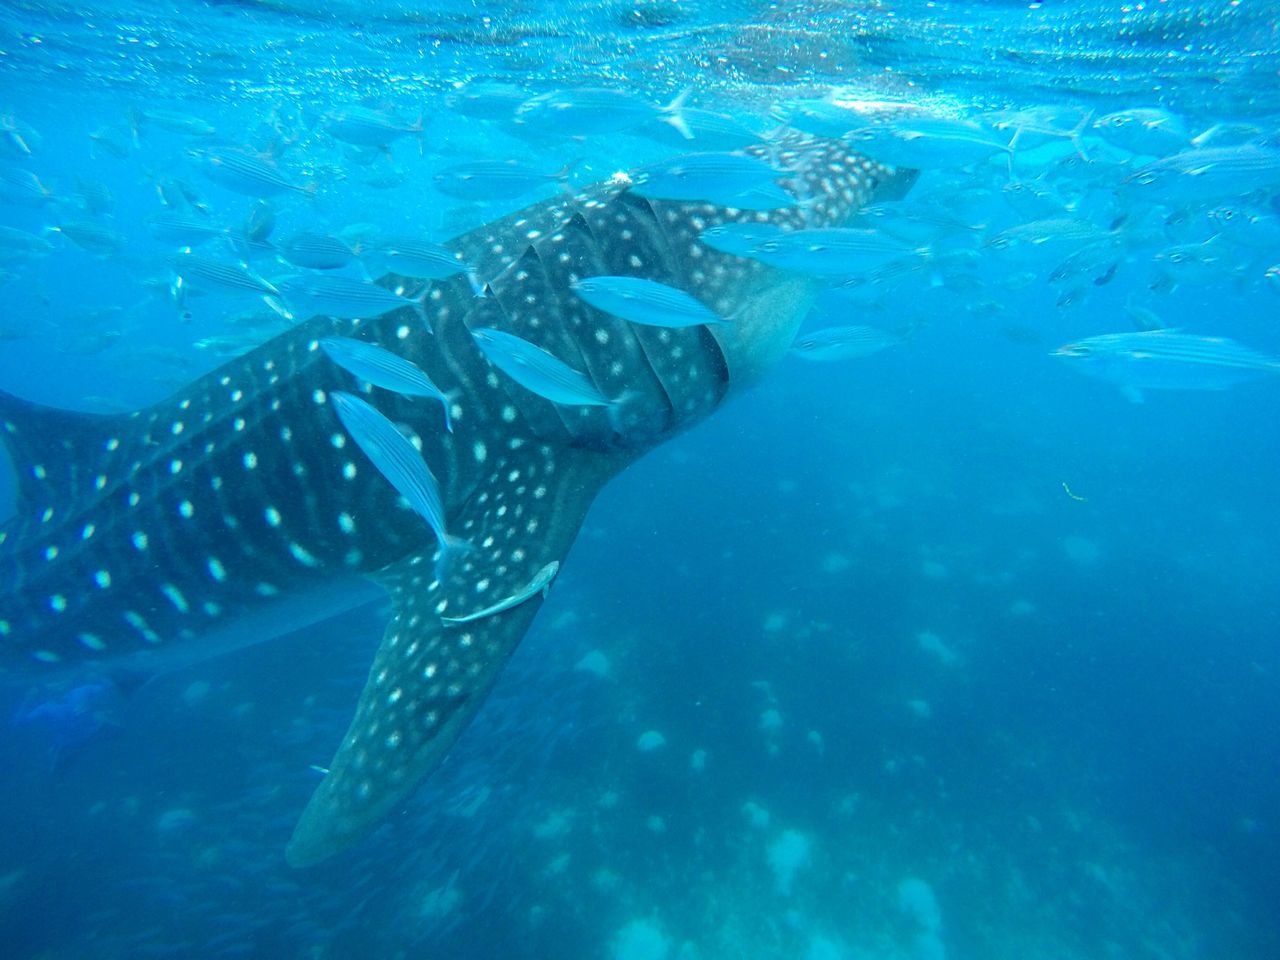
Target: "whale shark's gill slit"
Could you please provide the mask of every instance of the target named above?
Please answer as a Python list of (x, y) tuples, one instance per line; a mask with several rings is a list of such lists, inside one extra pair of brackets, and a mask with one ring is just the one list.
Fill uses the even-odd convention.
[(540, 594), (473, 623), (452, 624), (441, 618), (457, 613), (463, 614), (521, 591), (549, 562), (562, 561), (604, 476), (617, 467), (611, 461), (586, 451), (533, 442), (494, 457), (493, 467), (464, 506), (450, 518), (450, 528), (474, 543), (474, 551), (436, 577), (429, 549), (388, 566), (376, 578), (389, 592), (394, 608), (350, 728), (297, 827), (288, 850), (288, 860), (297, 867), (320, 861), (361, 835), (404, 798), (445, 753), (480, 706), (541, 604)]

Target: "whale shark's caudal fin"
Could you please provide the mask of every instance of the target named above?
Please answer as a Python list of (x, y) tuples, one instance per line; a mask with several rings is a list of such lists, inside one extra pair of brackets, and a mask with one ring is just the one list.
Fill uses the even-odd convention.
[(450, 520), (450, 527), (476, 547), (447, 564), (438, 580), (431, 549), (387, 567), (377, 578), (390, 594), (394, 609), (352, 722), (325, 777), (311, 799), (290, 841), (286, 857), (293, 867), (315, 864), (359, 839), (416, 787), (444, 756), (481, 704), (541, 605), (540, 595), (463, 625), (446, 622), (442, 617), (467, 615), (521, 590), (551, 561), (562, 562), (597, 491), (619, 466), (614, 456), (579, 449), (544, 446), (531, 441), (517, 450), (494, 451), (494, 467)]

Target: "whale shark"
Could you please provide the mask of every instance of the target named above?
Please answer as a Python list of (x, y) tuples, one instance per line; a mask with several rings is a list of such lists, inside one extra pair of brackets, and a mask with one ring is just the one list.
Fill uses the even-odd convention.
[[(359, 841), (435, 767), (477, 711), (536, 614), (598, 490), (642, 454), (705, 417), (784, 357), (822, 281), (702, 244), (700, 232), (727, 223), (756, 223), (783, 230), (843, 225), (863, 204), (903, 196), (916, 174), (866, 159), (842, 141), (791, 134), (756, 152), (776, 166), (798, 203), (764, 211), (641, 197), (622, 176), (538, 203), (466, 233), (449, 245), (471, 270), (432, 282), (388, 274), (377, 281), (408, 304), (359, 320), (316, 315), (145, 409), (114, 416), (57, 410), (0, 393), (0, 427), (18, 476), (18, 512), (0, 531), (0, 666), (7, 674), (81, 669), (86, 662), (120, 661), (160, 667), (272, 637), (385, 594), (392, 612), (349, 727), (285, 849), (292, 866), (312, 865)], [(358, 397), (392, 423), (438, 481), (439, 522), (461, 549), (449, 549), (340, 420), (333, 398), (341, 395), (350, 410)], [(593, 276), (641, 277), (689, 293), (730, 323), (673, 328), (637, 324), (593, 308), (572, 290), (577, 280)], [(559, 403), (507, 375), (480, 350), (474, 331), (501, 331), (547, 352), (585, 377), (608, 403)], [(440, 400), (380, 389), (333, 362), (321, 343), (335, 337), (363, 341), (411, 362), (440, 389), (452, 429), (445, 429)]]

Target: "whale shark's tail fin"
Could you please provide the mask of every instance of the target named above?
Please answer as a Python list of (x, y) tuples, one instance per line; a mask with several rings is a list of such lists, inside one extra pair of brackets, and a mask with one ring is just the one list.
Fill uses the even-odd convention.
[(597, 491), (618, 466), (605, 454), (532, 443), (495, 458), (494, 467), (448, 524), (476, 548), (447, 566), (439, 580), (430, 549), (395, 563), (377, 577), (391, 595), (394, 609), (350, 727), (324, 779), (307, 806), (289, 844), (286, 857), (292, 866), (308, 866), (331, 856), (366, 834), (436, 766), (475, 714), (542, 603), (540, 594), (460, 626), (443, 620), (491, 607), (496, 599), (519, 593), (549, 562), (563, 560)]

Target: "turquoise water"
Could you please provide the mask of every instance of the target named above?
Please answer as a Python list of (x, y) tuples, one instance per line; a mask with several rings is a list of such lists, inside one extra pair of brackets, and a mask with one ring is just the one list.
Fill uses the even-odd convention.
[[(316, 867), (289, 868), (284, 847), (346, 730), (387, 619), (386, 603), (354, 595), (347, 612), (269, 639), (245, 624), (240, 651), (201, 657), (199, 637), (174, 641), (193, 661), (163, 669), (106, 654), (46, 669), (20, 635), (1, 636), (0, 956), (11, 957), (593, 957), (634, 959), (1265, 958), (1280, 956), (1277, 646), (1280, 441), (1276, 264), (1280, 264), (1280, 56), (1275, 3), (690, 4), (673, 2), (482, 6), (467, 4), (8, 4), (0, 14), (0, 226), (11, 229), (0, 250), (0, 390), (51, 406), (103, 414), (145, 408), (308, 319), (298, 305), (175, 281), (182, 244), (156, 226), (160, 215), (208, 229), (196, 252), (274, 284), (314, 274), (278, 255), (301, 232), (339, 237), (357, 256), (340, 275), (382, 277), (388, 236), (444, 243), (515, 212), (691, 151), (747, 151), (781, 167), (788, 137), (832, 134), (810, 115), (834, 107), (870, 154), (924, 167), (906, 198), (853, 225), (896, 238), (895, 259), (822, 276), (802, 332), (849, 325), (876, 329), (878, 351), (821, 362), (789, 354), (761, 382), (615, 477), (596, 500), (534, 624), (447, 759), (365, 837)], [(1054, 351), (1101, 335), (1157, 332), (1136, 353), (1169, 353), (1169, 336), (1228, 338), (1261, 357), (1240, 374), (1214, 341), (1197, 340), (1158, 384), (1132, 349), (1100, 373)], [(625, 92), (642, 104), (637, 120), (610, 131), (617, 106), (580, 121), (513, 121), (540, 94), (585, 88)], [(754, 135), (754, 147), (681, 137), (660, 108), (687, 92), (686, 106), (723, 114)], [(515, 160), (531, 181), (514, 197), (486, 183), (445, 190), (453, 164)], [(259, 157), (291, 187), (227, 189), (208, 159)], [(40, 517), (14, 490), (33, 465), (15, 461), (0, 490), (11, 532)], [(29, 599), (13, 554), (0, 553), (0, 620)], [(385, 143), (350, 144), (341, 121), (383, 121)], [(108, 648), (125, 628), (102, 622)]]

